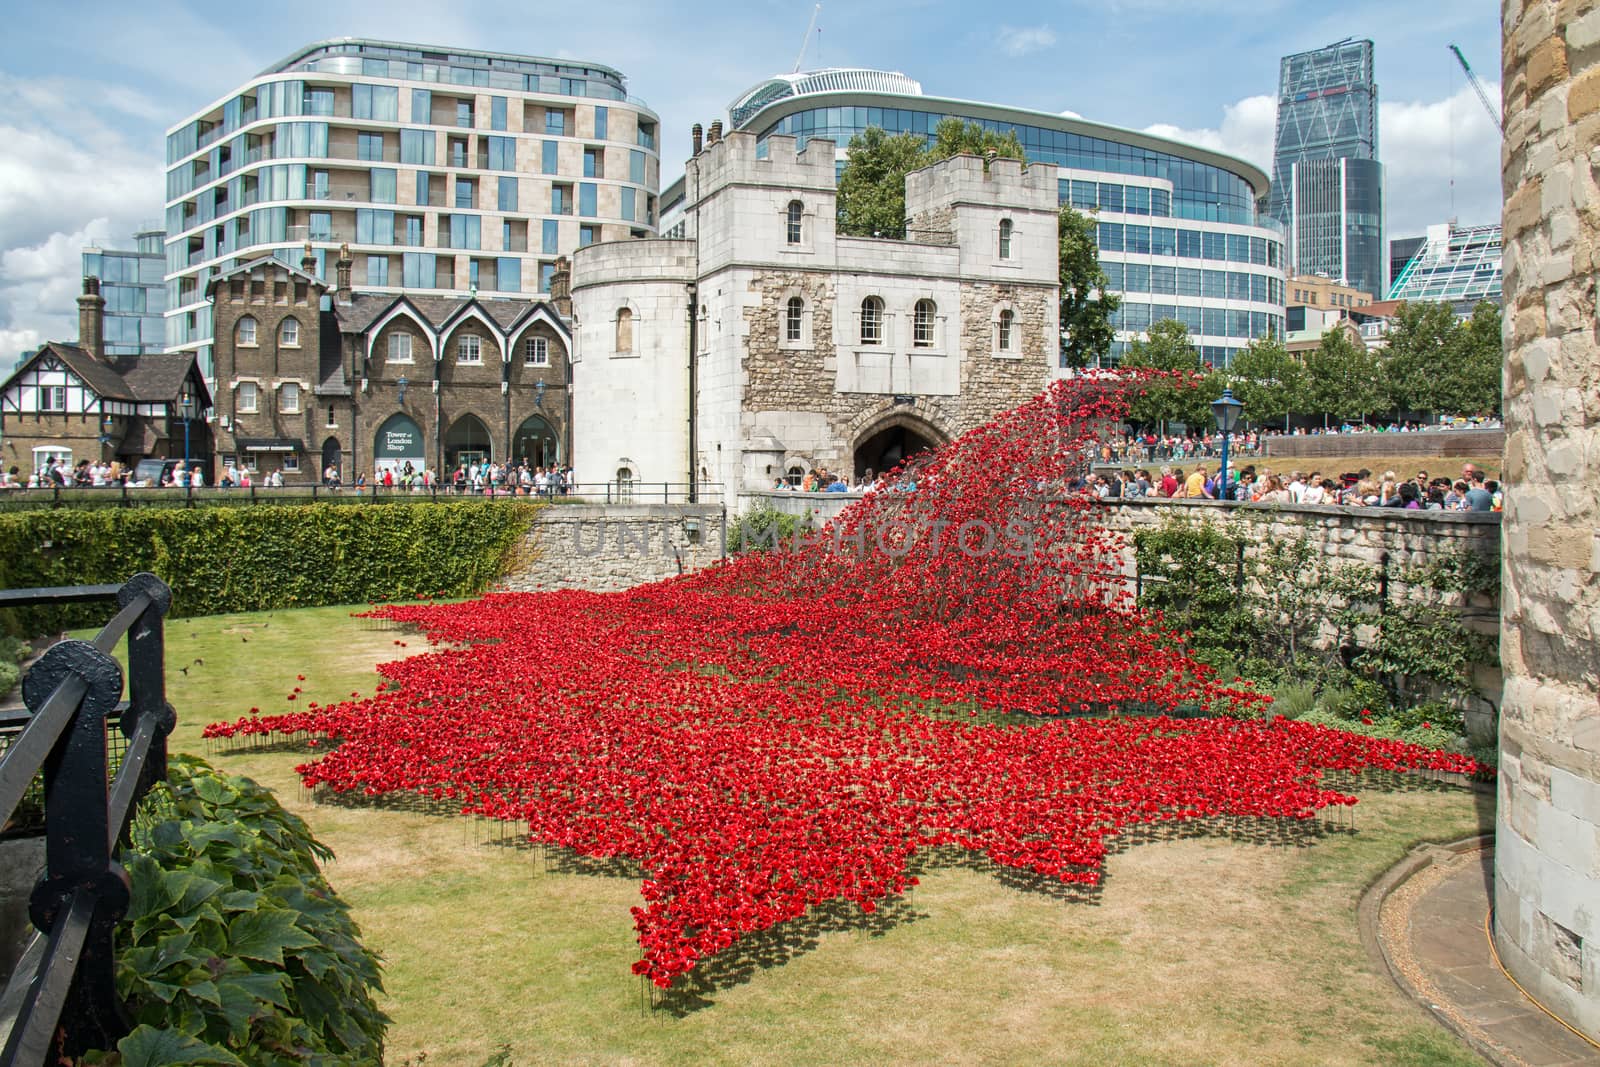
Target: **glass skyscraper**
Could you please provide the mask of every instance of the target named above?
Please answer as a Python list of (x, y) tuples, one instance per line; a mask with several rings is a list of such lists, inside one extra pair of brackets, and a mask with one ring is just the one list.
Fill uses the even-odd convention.
[(101, 281), (100, 292), (105, 301), (103, 324), (104, 351), (106, 355), (147, 355), (166, 351), (164, 319), (166, 307), (164, 232), (156, 228), (134, 234), (134, 250), (85, 249), (82, 254), (83, 278), (94, 277)]
[(1288, 236), (1290, 264), (1296, 274), (1321, 274), (1381, 298), (1387, 281), (1382, 167), (1378, 160), (1377, 87), (1375, 83), (1373, 42), (1347, 39), (1323, 48), (1290, 56), (1281, 60), (1273, 180), (1267, 213), (1282, 223)]

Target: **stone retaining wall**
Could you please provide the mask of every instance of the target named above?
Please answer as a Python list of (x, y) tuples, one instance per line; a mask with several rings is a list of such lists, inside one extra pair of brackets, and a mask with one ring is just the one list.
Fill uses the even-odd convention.
[(723, 509), (718, 505), (670, 504), (560, 504), (541, 510), (511, 571), (500, 582), (501, 591), (528, 592), (567, 589), (615, 591), (697, 570), (722, 557), (725, 533)]
[(1501, 429), (1472, 429), (1468, 430), (1431, 431), (1400, 433), (1360, 433), (1350, 434), (1264, 437), (1266, 455), (1273, 459), (1376, 456), (1415, 456), (1419, 458), (1501, 455), (1505, 444), (1505, 431)]

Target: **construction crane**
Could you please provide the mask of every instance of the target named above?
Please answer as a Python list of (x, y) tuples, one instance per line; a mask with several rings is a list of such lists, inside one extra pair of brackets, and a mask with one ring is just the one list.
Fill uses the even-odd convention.
[(816, 26), (822, 5), (821, 3), (816, 3), (814, 10), (802, 41), (802, 46), (796, 60), (791, 73), (796, 74), (800, 72), (806, 48), (810, 42), (811, 33)]
[(1504, 132), (1503, 121), (1497, 109), (1491, 101), (1481, 81), (1472, 69), (1464, 55), (1458, 46), (1452, 43), (1448, 46), (1459, 62), (1476, 93), (1496, 127)]

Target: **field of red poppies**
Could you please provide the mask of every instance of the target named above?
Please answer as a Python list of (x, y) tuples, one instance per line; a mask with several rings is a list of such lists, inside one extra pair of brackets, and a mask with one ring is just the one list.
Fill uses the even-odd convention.
[(619, 594), (494, 595), (466, 604), (381, 609), (381, 614), (422, 628), (437, 650), (383, 666), (389, 687), (371, 698), (212, 725), (208, 737), (304, 732), (330, 739), (328, 754), (299, 768), (304, 783), (375, 795), (411, 793), (458, 802), (464, 811), (525, 824), (532, 839), (595, 857), (632, 858), (646, 874), (634, 919), (642, 952), (634, 970), (663, 987), (742, 938), (839, 899), (869, 911), (915, 882), (907, 864), (920, 849), (952, 846), (1063, 884), (1096, 885), (1109, 845), (1139, 826), (1210, 818), (1304, 820), (1356, 800), (1325, 783), (1326, 772), (1477, 769), (1470, 759), (1263, 716), (1264, 697), (1211, 676), (1156, 619), (1133, 608), (1115, 571), (1116, 545), (1089, 501), (1068, 489), (1086, 443), (1122, 406), (1122, 382), (1059, 382), (1036, 400), (900, 472), (895, 488), (871, 495), (796, 551), (752, 553), (708, 572)]

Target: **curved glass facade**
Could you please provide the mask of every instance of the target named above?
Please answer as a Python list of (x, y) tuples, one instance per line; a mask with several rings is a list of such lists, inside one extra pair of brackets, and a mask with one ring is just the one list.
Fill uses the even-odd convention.
[(842, 150), (854, 136), (875, 125), (891, 133), (912, 132), (928, 138), (941, 120), (953, 116), (1001, 133), (1015, 131), (1029, 159), (1076, 169), (1160, 179), (1172, 183), (1172, 214), (1179, 218), (1250, 225), (1257, 225), (1254, 188), (1246, 178), (1216, 166), (1139, 146), (1066, 131), (979, 117), (936, 106), (932, 100), (927, 108), (863, 106), (818, 107), (790, 114), (763, 128), (752, 122), (761, 138), (774, 134), (795, 136), (799, 145), (814, 137), (833, 139)]

